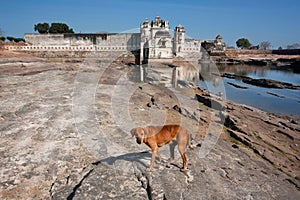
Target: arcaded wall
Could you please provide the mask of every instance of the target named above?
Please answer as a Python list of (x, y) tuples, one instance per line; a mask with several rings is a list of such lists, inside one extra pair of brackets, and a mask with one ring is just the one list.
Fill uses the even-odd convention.
[[(30, 50), (46, 50), (50, 49), (65, 50), (106, 50), (104, 51), (111, 50), (131, 50), (140, 49), (140, 33), (124, 33), (120, 34), (104, 33), (98, 33), (96, 34), (25, 34), (24, 38), (27, 43), (31, 45)], [(28, 50), (28, 46), (24, 49)]]

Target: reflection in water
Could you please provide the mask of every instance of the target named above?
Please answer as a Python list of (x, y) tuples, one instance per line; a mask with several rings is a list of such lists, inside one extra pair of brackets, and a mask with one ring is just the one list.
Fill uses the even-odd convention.
[(214, 87), (216, 88), (220, 87), (220, 84), (222, 80), (217, 69), (213, 65), (212, 67), (213, 63), (200, 63), (195, 66), (191, 64), (186, 64), (175, 67), (169, 67), (165, 65), (158, 66), (148, 65), (141, 65), (134, 68), (129, 74), (129, 79), (135, 82), (151, 82), (160, 84), (169, 87), (179, 88), (186, 87), (190, 83), (198, 84), (200, 82), (212, 82)]
[[(157, 66), (146, 65), (138, 66), (130, 72), (129, 77), (132, 81), (139, 82), (150, 82), (160, 84), (167, 87), (184, 88), (191, 82), (196, 84), (214, 94), (223, 94), (223, 98), (227, 98), (238, 103), (249, 105), (273, 113), (284, 115), (300, 117), (300, 94), (299, 90), (279, 89), (262, 88), (244, 83), (240, 80), (229, 79), (220, 77), (219, 73), (235, 73), (233, 74), (248, 76), (252, 78), (260, 78), (271, 79), (279, 81), (291, 83), (296, 85), (300, 85), (300, 79), (299, 75), (292, 72), (273, 69), (267, 66), (262, 67), (260, 66), (236, 65), (224, 65), (217, 68), (213, 66), (213, 63), (208, 62), (194, 65), (190, 64), (177, 65), (180, 67), (174, 67), (172, 68), (165, 65)], [(236, 88), (229, 84), (228, 82), (247, 87), (248, 89), (242, 89)], [(269, 95), (271, 94), (275, 94), (279, 96)]]
[(221, 73), (232, 73), (238, 75), (244, 76), (248, 76), (252, 74), (258, 77), (265, 77), (267, 73), (268, 70), (270, 70), (270, 67), (266, 66), (261, 66), (243, 65), (220, 65), (218, 67)]
[(178, 67), (174, 67), (172, 73), (173, 73), (172, 78), (172, 86), (176, 88), (177, 88), (179, 84), (182, 84), (186, 82), (191, 82), (196, 83), (200, 80), (199, 78), (200, 70), (195, 68), (194, 66), (188, 66), (186, 67), (180, 66)]

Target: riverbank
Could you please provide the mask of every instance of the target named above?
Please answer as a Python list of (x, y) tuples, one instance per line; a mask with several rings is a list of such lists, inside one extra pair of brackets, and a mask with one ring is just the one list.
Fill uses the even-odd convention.
[(210, 57), (218, 64), (244, 64), (249, 65), (266, 66), (268, 65), (277, 67), (281, 69), (291, 69), (296, 73), (300, 73), (300, 49), (286, 50), (249, 50), (231, 49), (227, 49), (224, 55), (219, 55), (217, 54)]
[[(121, 63), (111, 65), (105, 60), (91, 60), (82, 63), (64, 62), (53, 62), (45, 59), (15, 63), (14, 58), (4, 61), (0, 61), (1, 102), (0, 131), (1, 137), (0, 160), (1, 166), (0, 199), (83, 199), (106, 199), (110, 198), (121, 199), (177, 199), (181, 197), (188, 199), (236, 199), (241, 197), (256, 199), (298, 199), (300, 195), (300, 157), (300, 122), (295, 119), (286, 119), (246, 106), (222, 100), (203, 91), (196, 87), (171, 89), (155, 82), (133, 82), (128, 79), (128, 72), (133, 68)], [(185, 174), (180, 172), (181, 161), (177, 152), (175, 162), (170, 169), (156, 163), (153, 173), (147, 174), (145, 170), (149, 163), (151, 155), (147, 146), (137, 144), (128, 131), (130, 124), (125, 122), (132, 119), (136, 126), (151, 123), (181, 123), (189, 130), (193, 137), (194, 151), (187, 151), (188, 163), (188, 170)], [(156, 73), (154, 68), (150, 73), (152, 78), (159, 77), (166, 81), (169, 77)], [(169, 157), (168, 147), (162, 147), (161, 152), (164, 161)], [(213, 107), (207, 102), (216, 102), (220, 107)], [(209, 154), (201, 158), (201, 154), (210, 148)], [(127, 109), (131, 116), (125, 117)], [(207, 101), (201, 101), (202, 96)]]

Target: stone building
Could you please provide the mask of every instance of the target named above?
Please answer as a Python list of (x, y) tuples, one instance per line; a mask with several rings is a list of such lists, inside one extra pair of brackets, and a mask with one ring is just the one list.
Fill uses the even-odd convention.
[(175, 56), (184, 57), (188, 56), (188, 54), (200, 52), (201, 48), (201, 40), (186, 38), (185, 31), (184, 27), (180, 24), (174, 29), (174, 30), (173, 51)]
[(158, 16), (157, 15), (153, 21), (150, 24), (147, 18), (141, 25), (140, 33), (141, 35), (141, 44), (140, 59), (145, 62), (149, 60), (164, 59), (172, 59), (173, 57), (172, 44), (172, 38), (170, 34), (169, 26), (169, 22), (163, 20)]
[(216, 40), (206, 40), (202, 41), (202, 42), (201, 46), (208, 51), (209, 54), (224, 54), (226, 50), (226, 46), (225, 42), (222, 41), (222, 37), (221, 35), (217, 35), (215, 39)]
[(135, 54), (139, 63), (156, 62), (172, 62), (173, 57), (184, 57), (186, 58), (194, 53), (199, 53), (201, 50), (201, 46), (210, 51), (225, 51), (225, 44), (222, 40), (222, 36), (218, 35), (215, 40), (199, 40), (187, 38), (185, 28), (180, 24), (174, 28), (173, 37), (172, 37), (170, 29), (169, 22), (157, 16), (150, 22), (147, 18), (140, 24), (140, 33), (78, 33), (72, 34), (68, 33), (64, 34), (25, 34), (24, 37), (26, 44), (22, 46), (9, 46), (7, 49), (17, 51), (34, 51), (38, 52), (43, 51), (50, 51), (54, 52), (58, 51), (62, 52), (75, 51), (82, 51), (86, 52), (93, 51), (111, 51), (124, 52), (128, 51), (135, 52)]
[(201, 40), (187, 39), (185, 35), (185, 30), (183, 26), (179, 24), (179, 25), (175, 27), (174, 32), (174, 38), (171, 37), (169, 23), (168, 21), (165, 21), (158, 16), (156, 16), (154, 20), (150, 23), (148, 19), (147, 19), (142, 23), (140, 28), (141, 38), (141, 45), (140, 58), (142, 62), (167, 61), (171, 59), (175, 56), (179, 56), (183, 57), (190, 53), (195, 52), (200, 52), (201, 44)]

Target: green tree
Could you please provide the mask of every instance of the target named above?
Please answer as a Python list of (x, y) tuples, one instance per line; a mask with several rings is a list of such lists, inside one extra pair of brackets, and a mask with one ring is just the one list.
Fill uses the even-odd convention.
[(268, 41), (264, 41), (260, 43), (260, 48), (264, 50), (269, 49), (271, 47), (271, 43)]
[(14, 38), (13, 41), (17, 43), (21, 42), (25, 42), (26, 41), (22, 38)]
[(49, 33), (55, 34), (60, 33), (74, 33), (73, 29), (72, 28), (70, 29), (68, 25), (64, 23), (52, 23), (50, 28), (49, 29)]
[(0, 36), (0, 40), (4, 42), (6, 39), (4, 36)]
[(283, 48), (281, 46), (277, 49), (279, 50), (282, 50)]
[(15, 38), (10, 36), (8, 36), (5, 38), (11, 42), (14, 41)]
[(237, 47), (240, 48), (245, 49), (243, 48), (248, 48), (252, 45), (251, 44), (248, 39), (244, 38), (241, 38), (237, 40), (236, 43)]
[(37, 23), (39, 24), (35, 24), (34, 27), (34, 31), (38, 31), (40, 34), (44, 34), (49, 32), (49, 24), (47, 23)]

